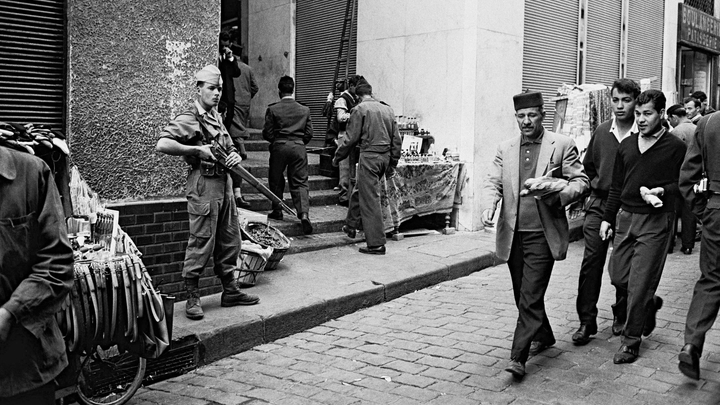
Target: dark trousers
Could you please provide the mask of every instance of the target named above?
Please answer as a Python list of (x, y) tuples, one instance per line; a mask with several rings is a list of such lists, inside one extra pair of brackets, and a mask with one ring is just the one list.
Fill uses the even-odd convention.
[(232, 272), (237, 267), (237, 259), (240, 252), (240, 235), (237, 212), (229, 176), (225, 175), (218, 177), (205, 177), (201, 175), (199, 169), (192, 169), (188, 176), (186, 193), (188, 201), (189, 231), (189, 238), (183, 268), (183, 278), (199, 278), (212, 256), (214, 263), (214, 271), (217, 276), (222, 277)]
[[(383, 222), (380, 198), (381, 177), (385, 175), (389, 165), (390, 159), (389, 153), (360, 152), (357, 173), (357, 182), (350, 199), (348, 213), (346, 219), (346, 224), (351, 227), (358, 228), (361, 220), (366, 240), (367, 246), (374, 247), (385, 245), (386, 239)], [(359, 216), (356, 215), (359, 210)]]
[(717, 316), (720, 305), (720, 196), (713, 196), (718, 199), (718, 207), (706, 209), (702, 219), (703, 231), (701, 239), (700, 264), (701, 275), (696, 283), (687, 316), (685, 331), (685, 343), (691, 343), (702, 351), (704, 344), (706, 332), (711, 328)]
[(581, 324), (595, 325), (598, 312), (597, 304), (600, 294), (603, 270), (609, 245), (609, 240), (603, 241), (599, 235), (600, 226), (604, 212), (606, 201), (595, 195), (591, 195), (588, 199), (583, 228), (585, 247), (583, 259), (580, 269), (576, 307)]
[(42, 386), (11, 397), (0, 397), (0, 405), (51, 405), (55, 404), (55, 381), (50, 381), (50, 382)]
[[(297, 212), (298, 216), (309, 213), (308, 159), (305, 146), (301, 140), (276, 140), (270, 147), (269, 172), (269, 189), (282, 200), (285, 186), (285, 179), (283, 174), (287, 169), (287, 179), (293, 203)], [(273, 210), (281, 210), (280, 205), (273, 203)]]
[(681, 248), (692, 249), (695, 245), (695, 237), (697, 226), (697, 218), (683, 198), (678, 203), (678, 208), (681, 224)]
[[(232, 137), (232, 141), (238, 152), (242, 156), (246, 156), (246, 152), (243, 139), (239, 137)], [(233, 188), (241, 188), (242, 182), (242, 177), (234, 172), (230, 171), (230, 176), (232, 180)]]
[[(638, 214), (621, 210), (617, 216), (613, 251), (610, 261), (609, 271), (612, 283), (616, 287), (617, 311), (625, 310), (626, 316), (622, 344), (634, 348), (639, 348), (647, 312), (654, 311), (654, 296), (660, 281), (673, 228), (675, 217), (673, 212), (653, 214)], [(622, 313), (617, 316), (621, 319)]]
[(518, 232), (514, 234), (508, 265), (512, 281), (515, 302), (519, 313), (511, 350), (511, 358), (523, 363), (527, 361), (531, 341), (538, 341), (548, 344), (555, 343), (554, 335), (545, 311), (544, 298), (552, 272), (554, 260), (543, 231), (531, 232)]

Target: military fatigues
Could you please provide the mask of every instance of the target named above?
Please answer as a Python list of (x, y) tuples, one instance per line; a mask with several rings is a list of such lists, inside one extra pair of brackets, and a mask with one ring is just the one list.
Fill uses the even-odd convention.
[[(298, 216), (309, 213), (308, 163), (305, 145), (312, 139), (313, 131), (309, 108), (297, 102), (291, 97), (284, 97), (281, 101), (268, 106), (265, 117), (265, 122), (262, 134), (263, 138), (270, 143), (269, 189), (282, 200), (285, 183), (283, 173), (287, 168), (287, 178), (292, 199)], [(273, 202), (273, 210), (280, 210), (280, 206)]]
[[(187, 179), (186, 196), (188, 201), (189, 229), (190, 234), (183, 269), (183, 277), (187, 279), (198, 279), (212, 256), (214, 258), (214, 273), (220, 277), (233, 273), (240, 250), (240, 236), (236, 206), (234, 201), (230, 176), (219, 163), (201, 161), (196, 158), (186, 158), (190, 166)], [(186, 145), (203, 145), (215, 140), (229, 152), (236, 152), (230, 137), (221, 121), (221, 117), (215, 109), (206, 112), (196, 101), (189, 110), (176, 117), (161, 133), (161, 137), (169, 138)]]
[[(402, 143), (394, 117), (394, 112), (389, 106), (374, 99), (370, 98), (364, 100), (354, 107), (347, 128), (347, 135), (340, 144), (336, 152), (335, 160), (340, 161), (348, 156), (357, 143), (360, 148), (360, 154), (357, 172), (357, 182), (350, 199), (350, 208), (359, 204), (360, 215), (368, 247), (384, 246), (386, 241), (381, 211), (380, 198), (380, 180), (385, 174), (388, 169), (396, 167), (399, 160)], [(350, 209), (346, 221), (347, 225), (353, 228), (358, 228), (358, 219), (353, 216)]]
[(688, 205), (698, 205), (692, 187), (700, 181), (704, 170), (707, 177), (707, 201), (705, 209), (700, 216), (703, 226), (699, 263), (701, 275), (695, 286), (686, 321), (685, 336), (685, 343), (694, 345), (702, 353), (706, 333), (712, 326), (717, 316), (720, 305), (720, 113), (714, 113), (702, 118), (698, 123), (694, 141), (690, 143), (680, 175), (680, 189)]

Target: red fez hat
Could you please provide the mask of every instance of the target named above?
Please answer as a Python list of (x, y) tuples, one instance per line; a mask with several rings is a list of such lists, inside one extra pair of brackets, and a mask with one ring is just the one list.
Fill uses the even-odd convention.
[(514, 106), (516, 111), (521, 109), (535, 107), (543, 107), (543, 98), (542, 93), (538, 92), (527, 92), (525, 93), (521, 93), (514, 96), (513, 97)]

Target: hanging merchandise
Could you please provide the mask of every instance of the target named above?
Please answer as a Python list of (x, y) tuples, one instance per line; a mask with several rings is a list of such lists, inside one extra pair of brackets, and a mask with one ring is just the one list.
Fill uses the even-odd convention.
[(582, 156), (593, 133), (599, 124), (611, 118), (612, 112), (609, 87), (601, 84), (585, 85), (564, 85), (557, 90), (560, 96), (553, 99), (556, 103), (555, 108), (556, 112), (553, 124), (553, 131), (573, 138)]

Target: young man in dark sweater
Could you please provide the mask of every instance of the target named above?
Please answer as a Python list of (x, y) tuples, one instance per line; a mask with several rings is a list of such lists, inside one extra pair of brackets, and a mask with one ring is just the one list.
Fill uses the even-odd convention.
[(679, 194), (678, 180), (686, 149), (684, 142), (675, 136), (670, 136), (661, 125), (666, 99), (661, 91), (649, 90), (640, 94), (637, 100), (635, 115), (639, 133), (623, 140), (618, 149), (606, 208), (600, 228), (600, 238), (607, 240), (615, 230), (614, 248), (610, 261), (609, 271), (612, 283), (617, 289), (627, 291), (627, 318), (623, 330), (622, 345), (613, 358), (614, 364), (631, 363), (637, 358), (642, 336), (648, 336), (654, 329), (656, 322), (655, 316), (663, 301), (655, 295), (665, 263), (666, 254), (673, 228), (675, 200)]
[[(637, 83), (627, 78), (615, 80), (611, 89), (611, 97), (614, 117), (598, 126), (588, 145), (583, 164), (590, 181), (591, 195), (586, 199), (583, 232), (585, 244), (583, 260), (580, 269), (576, 307), (581, 326), (572, 336), (573, 342), (578, 345), (588, 344), (590, 336), (597, 333), (597, 305), (601, 288), (603, 270), (610, 241), (600, 239), (599, 230), (602, 220), (610, 187), (616, 154), (622, 140), (638, 132), (634, 114), (636, 102), (641, 90)], [(616, 290), (616, 302), (612, 307), (614, 318), (612, 329), (613, 335), (620, 335), (626, 319), (625, 313), (626, 296), (624, 291)]]

